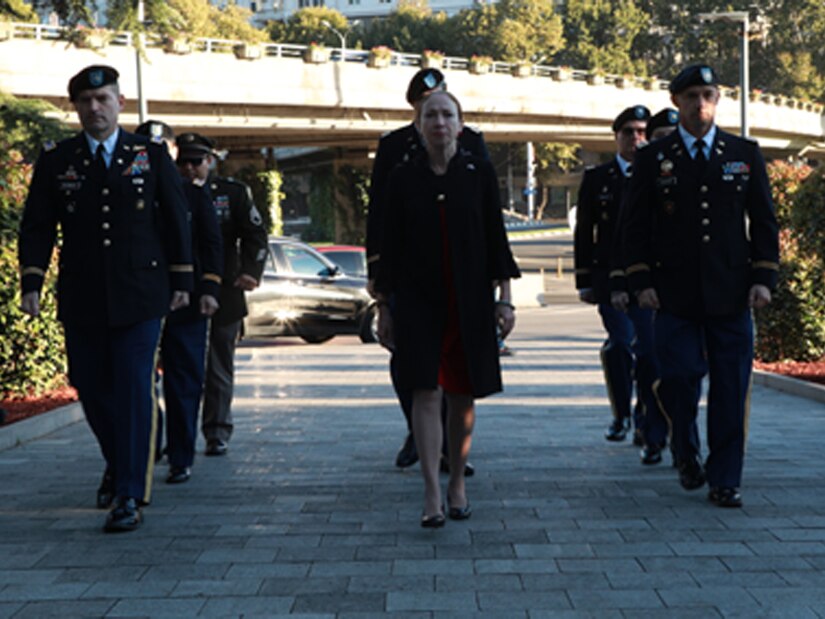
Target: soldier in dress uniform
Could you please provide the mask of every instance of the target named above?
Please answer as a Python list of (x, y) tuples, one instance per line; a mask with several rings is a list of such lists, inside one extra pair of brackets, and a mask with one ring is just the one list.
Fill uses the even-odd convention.
[(212, 318), (210, 332), (201, 430), (206, 440), (206, 455), (217, 456), (226, 454), (233, 427), (231, 405), (233, 396), (235, 347), (240, 335), (243, 317), (248, 313), (244, 292), (255, 289), (259, 284), (265, 266), (268, 239), (261, 215), (254, 205), (250, 188), (245, 184), (230, 178), (222, 178), (210, 173), (215, 161), (215, 145), (209, 138), (195, 133), (183, 133), (176, 138), (179, 149), (177, 162), (183, 177), (205, 184), (210, 193), (222, 234), (224, 253), (223, 277), (219, 293), (219, 308)]
[(110, 532), (135, 530), (142, 523), (141, 505), (149, 503), (154, 455), (154, 369), (163, 315), (187, 305), (193, 281), (190, 235), (185, 197), (174, 164), (163, 146), (120, 129), (117, 122), (125, 101), (118, 88), (118, 72), (110, 66), (96, 65), (84, 69), (70, 79), (68, 91), (84, 131), (71, 138), (45, 147), (36, 164), (21, 224), (19, 248), (22, 279), (22, 310), (35, 317), (39, 311), (39, 295), (59, 229), (61, 233), (58, 288), (58, 317), (64, 324), (70, 381), (77, 389), (87, 420), (99, 442), (107, 467), (97, 496), (99, 508), (114, 506), (105, 521), (104, 530)]
[(646, 127), (646, 138), (648, 142), (665, 137), (675, 130), (678, 125), (679, 119), (678, 110), (667, 107), (654, 114), (649, 120)]
[[(203, 394), (209, 318), (217, 311), (219, 290), (223, 268), (223, 254), (221, 234), (211, 197), (202, 182), (181, 179), (189, 208), (195, 280), (195, 292), (190, 305), (170, 313), (164, 324), (161, 342), (162, 383), (166, 414), (166, 452), (169, 464), (166, 483), (182, 483), (189, 480), (194, 460), (198, 415)], [(172, 127), (162, 122), (150, 119), (136, 128), (135, 133), (148, 136), (154, 141), (165, 145), (172, 158), (176, 160), (178, 151)]]
[[(753, 353), (752, 308), (761, 308), (770, 302), (778, 271), (778, 232), (764, 160), (756, 142), (726, 133), (714, 124), (719, 94), (716, 73), (707, 65), (692, 65), (682, 70), (670, 83), (671, 99), (680, 112), (678, 130), (639, 151), (628, 199), (630, 205), (624, 227), (624, 250), (629, 288), (642, 307), (655, 309), (655, 343), (662, 378), (656, 393), (671, 423), (673, 448), (677, 456), (680, 482), (685, 489), (697, 489), (709, 481), (709, 500), (722, 507), (741, 507), (742, 499), (739, 490), (742, 475)], [(700, 444), (691, 429), (696, 420), (702, 377), (709, 373), (707, 416), (708, 457), (703, 467), (700, 458)]]
[[(624, 285), (623, 272), (615, 263), (617, 223), (626, 187), (633, 172), (632, 167), (637, 148), (644, 143), (646, 126), (651, 113), (645, 106), (637, 105), (624, 109), (614, 120), (612, 125), (618, 153), (609, 162), (585, 171), (579, 194), (574, 242), (576, 286), (583, 302), (597, 305), (607, 336), (601, 350), (601, 359), (613, 415), (613, 419), (605, 434), (607, 441), (623, 441), (631, 426), (631, 415), (635, 424), (634, 444), (645, 444), (643, 428), (645, 413), (657, 409), (651, 386), (656, 377), (652, 337), (652, 313), (648, 310), (642, 310), (635, 304), (627, 304), (618, 311), (611, 303), (611, 291), (621, 291)], [(661, 462), (661, 444), (651, 442), (642, 453), (642, 462), (646, 464)], [(632, 407), (634, 369), (638, 404)]]
[[(424, 149), (420, 133), (413, 122), (381, 137), (374, 160), (369, 193), (366, 247), (368, 268), (369, 290), (373, 291), (373, 283), (378, 269), (385, 208), (392, 208), (386, 202), (387, 185), (390, 173), (397, 165), (411, 160)], [(412, 392), (399, 388), (396, 377), (395, 364), (391, 357), (390, 369), (393, 385), (407, 423), (408, 433), (396, 458), (396, 467), (407, 468), (419, 460), (412, 430)], [(443, 73), (436, 69), (422, 69), (415, 74), (409, 83), (406, 96), (408, 102), (416, 112), (425, 95), (438, 90), (446, 90), (446, 82)], [(472, 154), (489, 160), (489, 154), (481, 133), (465, 125), (459, 139), (459, 147)], [(474, 474), (473, 466), (468, 463), (464, 471), (467, 476)], [(442, 462), (442, 469), (446, 469), (446, 457)]]

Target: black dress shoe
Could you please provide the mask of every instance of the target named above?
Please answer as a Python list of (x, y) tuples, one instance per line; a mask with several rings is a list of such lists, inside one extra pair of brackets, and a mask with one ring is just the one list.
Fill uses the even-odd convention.
[(109, 533), (120, 532), (127, 532), (135, 530), (141, 525), (142, 519), (142, 515), (135, 499), (130, 497), (119, 497), (116, 502), (115, 506), (107, 516), (104, 526), (104, 531)]
[(171, 467), (165, 482), (171, 484), (177, 484), (187, 482), (191, 476), (191, 469), (188, 467)]
[(107, 468), (101, 480), (100, 486), (97, 491), (96, 500), (97, 509), (108, 509), (111, 505), (114, 499), (114, 480), (108, 468)]
[(693, 490), (703, 486), (706, 480), (702, 465), (696, 457), (691, 458), (679, 463), (678, 467), (679, 473), (679, 479), (682, 487), (688, 490)]
[(639, 447), (643, 447), (645, 444), (644, 438), (642, 433), (639, 429), (635, 429), (633, 433), (633, 445)]
[(205, 455), (210, 456), (222, 456), (226, 454), (228, 450), (228, 445), (225, 441), (218, 439), (211, 439), (207, 441), (207, 445)]
[(446, 519), (443, 513), (439, 513), (431, 516), (422, 515), (421, 520), (421, 528), (440, 528), (444, 526), (446, 522)]
[(396, 457), (395, 465), (400, 468), (406, 468), (411, 466), (418, 462), (419, 458), (413, 435), (410, 431), (407, 436)]
[(662, 463), (662, 449), (656, 446), (645, 446), (640, 453), (640, 457), (642, 465), (652, 465)]
[[(439, 467), (441, 473), (449, 474), (450, 470), (449, 462), (447, 457), (442, 454)], [(471, 463), (467, 462), (464, 468), (464, 477), (470, 477), (474, 476), (475, 472), (475, 468)]]
[(743, 506), (742, 496), (736, 487), (712, 487), (709, 492), (708, 499), (719, 507), (735, 508), (739, 508)]
[(615, 419), (613, 421), (605, 433), (606, 440), (616, 442), (625, 441), (626, 435), (630, 428), (630, 424), (629, 419)]

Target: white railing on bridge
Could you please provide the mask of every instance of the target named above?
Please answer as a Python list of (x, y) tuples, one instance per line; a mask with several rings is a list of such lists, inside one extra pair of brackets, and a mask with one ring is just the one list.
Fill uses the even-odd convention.
[[(638, 87), (653, 91), (666, 90), (669, 82), (653, 78), (625, 75), (608, 74), (559, 66), (538, 65), (530, 65), (521, 76), (547, 78), (559, 81), (574, 81), (585, 82), (595, 85), (614, 85), (619, 88)], [(287, 43), (271, 43), (249, 44), (236, 40), (204, 38), (194, 38), (188, 42), (187, 52), (216, 53), (237, 53), (243, 45), (250, 45), (257, 51), (248, 57), (304, 58), (310, 46)], [(65, 40), (69, 46), (78, 31), (70, 27), (12, 22), (7, 22), (9, 37), (55, 41)], [(753, 101), (823, 114), (824, 104), (759, 91), (753, 91), (747, 95)], [(370, 50), (346, 49), (329, 47), (329, 61), (340, 62), (369, 63)], [(423, 55), (392, 51), (390, 64), (394, 66), (413, 67), (422, 65)], [(441, 62), (442, 67), (449, 70), (472, 70), (473, 59), (457, 57), (444, 57)], [(134, 34), (130, 32), (108, 32), (108, 45), (121, 46), (133, 46)], [(491, 61), (488, 72), (498, 74), (515, 74), (521, 66), (517, 63)], [(169, 40), (155, 34), (146, 34), (145, 47), (169, 49)], [(737, 100), (741, 94), (738, 88), (722, 86), (720, 90), (723, 96)]]

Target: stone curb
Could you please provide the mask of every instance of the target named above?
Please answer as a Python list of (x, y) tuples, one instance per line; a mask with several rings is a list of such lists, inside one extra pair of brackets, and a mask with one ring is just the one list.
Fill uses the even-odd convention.
[[(0, 452), (26, 442), (40, 438), (71, 424), (81, 421), (84, 417), (81, 405), (76, 402), (45, 413), (5, 426), (0, 427)], [(825, 386), (760, 370), (753, 369), (753, 382), (761, 385), (796, 396), (820, 402), (825, 404)]]
[(26, 442), (42, 437), (62, 428), (83, 419), (84, 415), (80, 404), (76, 402), (36, 416), (16, 422), (7, 426), (0, 427), (0, 451), (9, 449)]

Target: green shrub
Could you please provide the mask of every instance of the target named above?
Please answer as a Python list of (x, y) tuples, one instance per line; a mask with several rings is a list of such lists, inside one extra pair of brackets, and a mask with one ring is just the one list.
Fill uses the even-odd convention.
[(777, 287), (770, 305), (756, 312), (756, 358), (768, 362), (786, 360), (804, 361), (819, 360), (825, 353), (825, 290), (822, 284), (825, 271), (821, 253), (816, 252), (817, 243), (821, 243), (821, 234), (816, 234), (816, 224), (823, 216), (822, 211), (825, 206), (825, 191), (821, 175), (811, 175), (810, 167), (784, 162), (772, 162), (768, 168), (780, 231), (780, 263)]

